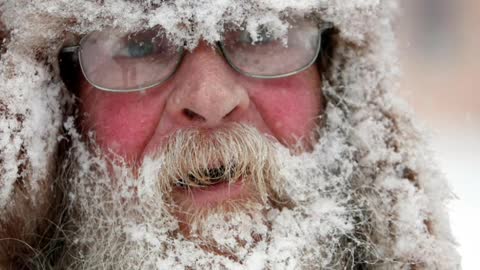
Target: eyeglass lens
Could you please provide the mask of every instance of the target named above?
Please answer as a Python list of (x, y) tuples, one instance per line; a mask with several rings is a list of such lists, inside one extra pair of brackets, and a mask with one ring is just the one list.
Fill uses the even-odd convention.
[(272, 33), (265, 31), (258, 31), (257, 41), (253, 42), (248, 33), (241, 31), (236, 31), (226, 32), (223, 44), (223, 49), (227, 58), (234, 67), (243, 73), (254, 76), (277, 76), (290, 73), (301, 69), (310, 64), (316, 56), (318, 52), (320, 32), (316, 23), (312, 21), (304, 21), (300, 23), (292, 26), (289, 30), (285, 38), (274, 38)]
[(124, 90), (148, 87), (162, 81), (170, 75), (180, 60), (182, 52), (182, 49), (173, 44), (157, 29), (151, 29), (131, 34), (127, 34), (112, 30), (92, 33), (82, 41), (81, 46), (80, 59), (83, 71), (87, 79), (94, 85), (100, 88)]

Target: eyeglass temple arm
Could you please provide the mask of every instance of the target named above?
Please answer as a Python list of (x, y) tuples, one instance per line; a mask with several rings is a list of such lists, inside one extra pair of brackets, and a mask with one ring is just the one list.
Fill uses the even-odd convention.
[(74, 46), (71, 46), (62, 48), (60, 52), (63, 53), (74, 53), (78, 52), (78, 51), (80, 48), (80, 46), (78, 45)]
[(78, 53), (80, 49), (80, 46), (78, 45), (74, 45), (76, 46), (71, 46), (65, 47), (61, 49), (59, 55), (61, 59), (69, 59), (74, 63), (78, 62), (79, 55)]

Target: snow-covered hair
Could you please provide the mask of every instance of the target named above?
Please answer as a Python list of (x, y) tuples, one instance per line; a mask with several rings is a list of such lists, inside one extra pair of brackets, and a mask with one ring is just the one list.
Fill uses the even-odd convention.
[(4, 0), (0, 4), (0, 62), (0, 215), (0, 237), (5, 237), (5, 229), (11, 218), (29, 214), (27, 210), (19, 210), (15, 203), (19, 196), (26, 201), (31, 212), (44, 208), (49, 204), (34, 195), (41, 189), (49, 187), (55, 171), (58, 147), (70, 102), (69, 94), (60, 76), (58, 61), (59, 51), (64, 44), (68, 33), (82, 34), (112, 26), (130, 30), (161, 25), (171, 39), (192, 49), (200, 39), (212, 42), (221, 40), (225, 23), (244, 24), (249, 30), (266, 23), (281, 30), (288, 26), (282, 17), (308, 14), (332, 23), (336, 30), (330, 32), (329, 40), (334, 46), (327, 58), (329, 70), (324, 70), (323, 92), (327, 101), (325, 113), (325, 132), (333, 131), (339, 136), (337, 142), (348, 148), (348, 154), (334, 157), (339, 166), (333, 170), (353, 187), (368, 195), (361, 198), (351, 198), (369, 219), (369, 226), (353, 228), (351, 233), (367, 239), (375, 253), (364, 269), (459, 269), (459, 260), (450, 231), (446, 205), (452, 194), (443, 176), (436, 166), (412, 115), (396, 95), (399, 67), (396, 56), (395, 39), (392, 26), (397, 7), (396, 0), (249, 0), (245, 1), (225, 0), (150, 0), (138, 1), (116, 0)]

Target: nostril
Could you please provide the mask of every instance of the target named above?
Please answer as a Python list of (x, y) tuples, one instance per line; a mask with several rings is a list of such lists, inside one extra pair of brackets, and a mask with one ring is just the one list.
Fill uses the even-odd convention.
[(202, 116), (199, 114), (189, 109), (184, 108), (182, 112), (189, 120), (198, 121), (205, 121), (206, 119)]

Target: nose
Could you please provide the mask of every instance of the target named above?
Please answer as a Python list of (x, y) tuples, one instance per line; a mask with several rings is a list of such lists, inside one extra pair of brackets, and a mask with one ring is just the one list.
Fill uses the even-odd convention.
[(175, 81), (173, 90), (168, 98), (164, 112), (171, 116), (177, 125), (189, 126), (210, 127), (218, 126), (230, 121), (240, 121), (242, 115), (249, 106), (249, 98), (248, 93), (239, 81), (239, 76), (226, 62), (220, 52), (203, 42), (193, 51), (185, 54), (181, 64), (176, 73), (174, 79)]

